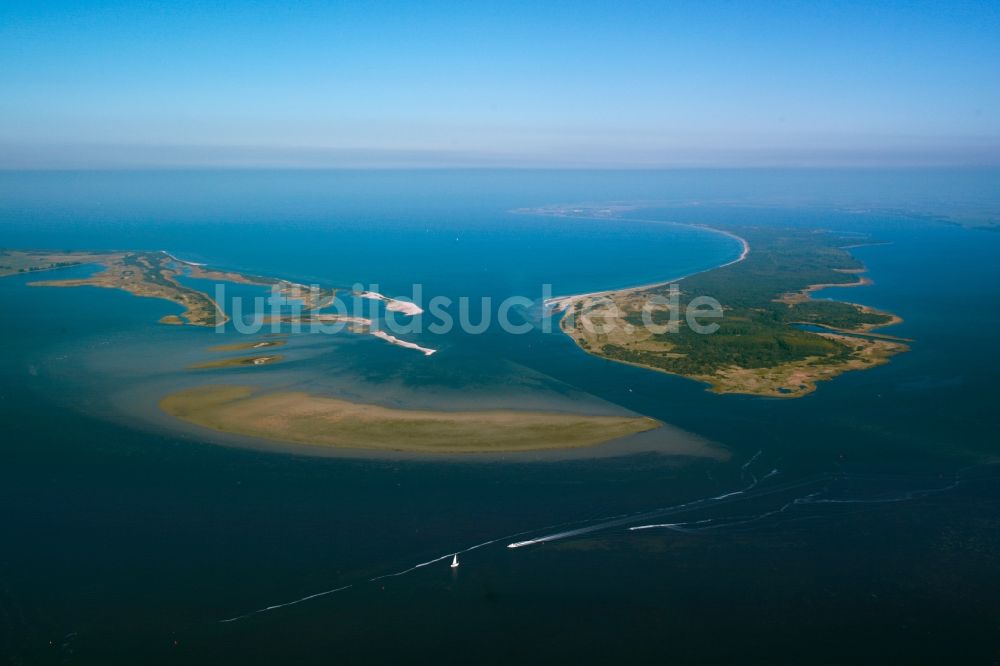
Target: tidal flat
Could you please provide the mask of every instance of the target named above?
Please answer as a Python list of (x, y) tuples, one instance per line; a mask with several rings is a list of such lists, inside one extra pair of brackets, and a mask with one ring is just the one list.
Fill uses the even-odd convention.
[(653, 418), (635, 416), (600, 416), (555, 412), (538, 412), (514, 410), (440, 411), (391, 408), (294, 391), (257, 392), (246, 386), (217, 385), (193, 388), (169, 395), (160, 402), (161, 409), (174, 417), (215, 430), (271, 440), (331, 447), (406, 451), (430, 453), (490, 453), (585, 447), (658, 428), (663, 424)]

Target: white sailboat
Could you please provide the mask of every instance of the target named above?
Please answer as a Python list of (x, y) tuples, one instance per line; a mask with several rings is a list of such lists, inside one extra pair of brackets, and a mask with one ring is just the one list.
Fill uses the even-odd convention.
[(454, 569), (459, 567), (459, 563), (458, 559), (457, 554), (454, 554), (453, 557), (450, 567)]

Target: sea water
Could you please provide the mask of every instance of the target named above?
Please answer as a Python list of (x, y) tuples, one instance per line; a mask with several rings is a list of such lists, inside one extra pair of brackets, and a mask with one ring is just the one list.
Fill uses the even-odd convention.
[[(878, 368), (844, 375), (799, 400), (713, 395), (697, 382), (588, 357), (560, 333), (414, 335), (413, 340), (441, 350), (430, 358), (363, 335), (296, 336), (287, 347), (289, 363), (204, 376), (316, 389), (359, 400), (418, 407), (535, 407), (649, 415), (671, 425), (671, 438), (698, 443), (685, 457), (647, 449), (565, 459), (486, 459), (330, 458), (218, 445), (194, 428), (177, 428), (155, 411), (156, 397), (193, 381), (189, 370), (219, 338), (213, 331), (156, 324), (178, 306), (110, 290), (32, 288), (29, 275), (0, 279), (4, 306), (0, 483), (4, 548), (0, 566), (3, 653), (34, 662), (118, 663), (192, 661), (260, 663), (433, 657), (436, 661), (538, 659), (583, 661), (716, 658), (946, 656), (957, 641), (971, 657), (993, 654), (990, 619), (997, 613), (995, 445), (1000, 234), (942, 223), (918, 212), (932, 205), (922, 193), (935, 186), (961, 205), (991, 174), (741, 172), (145, 172), (0, 175), (0, 245), (7, 247), (161, 249), (210, 265), (340, 287), (378, 284), (382, 294), (407, 297), (416, 282), (430, 295), (539, 298), (544, 283), (560, 294), (648, 283), (723, 264), (740, 252), (732, 238), (663, 222), (793, 224), (867, 235), (889, 243), (855, 249), (874, 284), (817, 293), (890, 310), (905, 320), (888, 332), (913, 339), (911, 351)], [(539, 217), (515, 208), (642, 203), (628, 221)], [(227, 623), (221, 621), (347, 586), (344, 590)], [(508, 543), (553, 536), (545, 545), (508, 549)], [(450, 554), (487, 543), (462, 554), (460, 568), (449, 569)], [(72, 277), (93, 269), (74, 268), (44, 277)]]

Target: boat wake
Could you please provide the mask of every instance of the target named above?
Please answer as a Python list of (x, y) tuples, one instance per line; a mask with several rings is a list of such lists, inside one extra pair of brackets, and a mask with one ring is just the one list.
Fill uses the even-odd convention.
[(344, 586), (322, 592), (309, 595), (289, 602), (277, 604), (256, 610), (239, 616), (218, 621), (223, 624), (234, 622), (251, 617), (251, 616), (300, 604), (315, 599), (326, 596), (352, 588), (354, 584), (349, 584)]
[[(741, 479), (750, 481), (743, 488), (650, 510), (620, 514), (594, 519), (575, 520), (531, 529), (495, 538), (456, 550), (452, 549), (440, 555), (405, 568), (263, 608), (219, 621), (223, 623), (230, 623), (352, 589), (361, 585), (404, 576), (432, 565), (450, 560), (454, 564), (459, 556), (505, 542), (507, 549), (516, 549), (558, 541), (622, 527), (629, 532), (657, 529), (666, 529), (682, 533), (698, 533), (747, 526), (808, 506), (859, 504), (883, 504), (916, 500), (952, 490), (968, 479), (964, 473), (971, 468), (960, 469), (948, 482), (916, 488), (885, 491), (886, 484), (911, 484), (914, 477), (838, 473), (822, 474), (782, 483), (770, 481), (781, 474), (775, 467), (759, 478), (753, 470), (753, 466), (763, 453), (759, 451), (741, 467)], [(779, 506), (738, 515), (696, 517), (698, 512), (774, 499), (780, 502)], [(691, 519), (657, 522), (667, 517), (691, 515)], [(865, 484), (873, 484), (876, 490), (864, 492)], [(529, 535), (536, 535), (519, 541), (510, 540)]]
[[(503, 541), (537, 531), (537, 529), (511, 534), (499, 537), (457, 550), (450, 551), (440, 556), (424, 561), (401, 570), (376, 576), (357, 583), (352, 583), (321, 592), (308, 595), (298, 599), (265, 607), (237, 616), (217, 621), (223, 624), (236, 622), (261, 614), (300, 604), (308, 601), (348, 590), (362, 584), (376, 582), (405, 575), (434, 564), (448, 560), (457, 561), (457, 556), (478, 550)], [(550, 526), (546, 529), (567, 525), (573, 523), (562, 523)]]
[(793, 498), (776, 508), (755, 514), (702, 519), (692, 521), (649, 524), (629, 527), (629, 531), (663, 528), (685, 533), (693, 533), (731, 528), (758, 522), (771, 517), (786, 513), (795, 508), (809, 505), (882, 504), (904, 502), (923, 498), (955, 489), (964, 480), (957, 474), (950, 483), (913, 490), (906, 490), (885, 494), (863, 497), (830, 497), (836, 490), (836, 485), (854, 481), (867, 481), (882, 482), (896, 480), (891, 477), (852, 475), (832, 476), (822, 483), (824, 487), (803, 496)]

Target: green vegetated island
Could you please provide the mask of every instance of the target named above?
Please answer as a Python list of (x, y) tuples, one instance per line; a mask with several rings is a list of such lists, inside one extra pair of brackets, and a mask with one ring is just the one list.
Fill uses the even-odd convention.
[(223, 309), (208, 294), (181, 283), (177, 278), (184, 277), (258, 286), (276, 287), (282, 295), (303, 300), (304, 309), (311, 310), (332, 302), (336, 291), (332, 289), (311, 289), (303, 285), (279, 279), (230, 271), (214, 270), (199, 264), (179, 260), (165, 251), (77, 252), (69, 250), (60, 252), (40, 251), (0, 250), (0, 276), (43, 271), (92, 264), (102, 266), (101, 270), (88, 277), (75, 279), (36, 281), (31, 286), (60, 287), (75, 287), (88, 286), (119, 289), (141, 297), (161, 298), (185, 307), (180, 315), (168, 315), (161, 319), (161, 324), (188, 324), (198, 326), (215, 326), (229, 320)]
[[(660, 421), (636, 415), (607, 416), (522, 410), (441, 411), (398, 409), (285, 390), (266, 391), (244, 386), (209, 384), (173, 393), (162, 399), (159, 407), (176, 418), (209, 429), (260, 439), (324, 447), (408, 451), (423, 453), (495, 453), (586, 447), (661, 427)], [(353, 333), (374, 335), (386, 342), (431, 356), (435, 351), (372, 329), (369, 319), (321, 312), (334, 301), (335, 289), (313, 289), (285, 280), (214, 269), (178, 259), (165, 252), (97, 252), (0, 250), (0, 276), (39, 272), (84, 265), (97, 265), (101, 269), (85, 278), (36, 281), (31, 286), (115, 288), (138, 296), (163, 299), (184, 306), (183, 313), (162, 318), (161, 324), (215, 326), (229, 320), (222, 307), (206, 294), (179, 281), (181, 277), (274, 287), (283, 295), (303, 301), (304, 323), (343, 321)], [(285, 339), (265, 338), (209, 347), (212, 353), (245, 352), (240, 356), (226, 356), (190, 366), (190, 371), (221, 371), (266, 366), (285, 360), (282, 354), (266, 353), (244, 355), (248, 352), (269, 352), (286, 344)], [(387, 309), (413, 317), (422, 311), (415, 305), (365, 291), (359, 296), (381, 301)]]
[[(707, 383), (713, 392), (792, 398), (811, 394), (819, 381), (829, 380), (845, 372), (870, 368), (886, 363), (893, 355), (909, 350), (905, 339), (874, 332), (878, 328), (902, 322), (899, 316), (854, 303), (813, 299), (811, 293), (828, 286), (850, 287), (868, 284), (863, 264), (847, 251), (859, 241), (826, 231), (793, 227), (737, 225), (714, 227), (743, 241), (743, 256), (728, 265), (675, 280), (680, 290), (677, 327), (674, 331), (651, 331), (645, 321), (661, 326), (670, 321), (670, 306), (650, 306), (651, 296), (670, 297), (668, 284), (654, 285), (551, 299), (549, 306), (564, 313), (559, 326), (587, 353), (611, 360), (695, 379)], [(715, 298), (723, 307), (723, 318), (700, 321), (720, 326), (711, 334), (696, 333), (685, 321), (690, 302), (700, 295)], [(613, 218), (626, 211), (607, 209), (533, 209), (535, 214)]]

